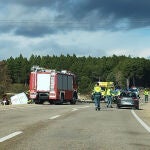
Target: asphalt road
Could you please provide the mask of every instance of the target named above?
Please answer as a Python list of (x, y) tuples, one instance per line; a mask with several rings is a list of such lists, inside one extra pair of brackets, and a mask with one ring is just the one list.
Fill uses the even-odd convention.
[(76, 104), (78, 105), (33, 105), (35, 104), (28, 105), (6, 106), (0, 107), (0, 150), (150, 150), (150, 133), (145, 130), (141, 125), (134, 117), (131, 112), (131, 109), (116, 109), (115, 104), (113, 108), (106, 108), (105, 104), (100, 105), (102, 107), (101, 111), (95, 111), (93, 105), (94, 104), (81, 103)]

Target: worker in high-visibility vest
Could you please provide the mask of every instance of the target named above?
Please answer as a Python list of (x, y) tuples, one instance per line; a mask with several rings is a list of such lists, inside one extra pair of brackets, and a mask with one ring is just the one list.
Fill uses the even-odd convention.
[(145, 89), (144, 92), (145, 99), (145, 103), (149, 102), (148, 101), (148, 99), (149, 93), (147, 89)]
[(100, 88), (99, 83), (97, 83), (94, 87), (93, 93), (94, 97), (95, 107), (96, 112), (98, 110), (100, 110), (100, 106), (101, 92), (101, 86)]
[(121, 93), (119, 89), (117, 92), (117, 96), (120, 96), (120, 92)]
[(109, 88), (108, 87), (106, 95), (107, 101), (107, 107), (113, 108), (112, 107), (112, 90), (113, 89)]

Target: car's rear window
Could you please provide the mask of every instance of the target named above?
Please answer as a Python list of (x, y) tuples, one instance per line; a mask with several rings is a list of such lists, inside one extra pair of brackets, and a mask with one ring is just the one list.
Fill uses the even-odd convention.
[(136, 99), (136, 94), (131, 92), (124, 92), (120, 94), (120, 96), (125, 97), (135, 97)]
[(130, 89), (131, 92), (138, 92), (138, 89)]

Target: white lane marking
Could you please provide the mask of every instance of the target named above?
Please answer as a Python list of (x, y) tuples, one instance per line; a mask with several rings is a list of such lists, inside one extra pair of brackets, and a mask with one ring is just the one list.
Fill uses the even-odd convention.
[(73, 108), (72, 111), (77, 111), (78, 109), (77, 108)]
[(55, 119), (61, 116), (62, 115), (55, 115), (57, 116), (53, 116), (48, 119)]
[(82, 107), (77, 107), (80, 108), (87, 108), (91, 106), (84, 106)]
[(24, 133), (22, 131), (18, 131), (16, 132), (15, 132), (4, 137), (0, 138), (0, 142), (3, 142), (9, 139), (14, 137), (15, 136), (20, 135), (18, 134)]
[(141, 120), (133, 110), (131, 110), (131, 111), (133, 115), (142, 126), (150, 133), (150, 128), (145, 122)]
[(84, 106), (82, 107), (72, 108), (72, 111), (77, 111), (79, 109), (83, 109), (91, 106)]

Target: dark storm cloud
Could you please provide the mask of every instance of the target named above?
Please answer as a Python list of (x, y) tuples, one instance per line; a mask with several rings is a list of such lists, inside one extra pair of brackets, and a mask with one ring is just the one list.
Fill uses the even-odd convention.
[[(146, 25), (149, 20), (150, 14), (150, 1), (146, 0), (135, 0), (137, 1), (129, 0), (31, 0), (15, 0), (14, 2), (30, 7), (39, 7), (52, 8), (62, 13), (62, 16), (74, 20), (82, 20), (85, 18), (87, 18), (95, 12), (97, 12), (96, 15), (97, 19), (103, 19), (105, 20), (109, 18), (117, 20), (124, 19), (128, 19), (133, 23), (139, 22), (143, 25), (144, 23), (142, 22), (146, 22)], [(96, 20), (94, 21), (98, 21), (100, 20)], [(12, 3), (13, 0), (11, 0)]]
[(15, 34), (19, 35), (23, 35), (29, 37), (39, 37), (40, 36), (41, 37), (45, 35), (50, 33), (53, 34), (57, 32), (57, 29), (52, 28), (45, 26), (35, 26), (31, 25), (33, 26), (21, 26), (17, 28), (16, 27)]
[[(28, 17), (29, 19), (35, 27), (31, 28), (29, 24), (25, 28), (23, 23), (19, 24), (16, 24), (16, 30), (15, 34), (21, 34), (27, 36), (40, 36), (46, 34), (53, 34), (59, 31), (74, 30), (86, 30), (90, 31), (103, 29), (114, 30), (131, 29), (135, 28), (146, 27), (150, 25), (150, 1), (146, 0), (135, 0), (137, 1), (131, 0), (6, 0), (4, 1), (0, 0), (0, 5), (4, 6), (10, 4), (8, 5), (15, 4), (21, 6), (27, 9), (30, 14)], [(52, 10), (59, 13), (53, 19), (48, 16), (46, 18), (43, 22), (43, 18), (39, 16), (38, 20), (41, 20), (40, 26), (36, 27), (37, 23), (34, 19), (33, 21), (32, 13), (34, 15), (36, 12), (42, 10), (43, 8), (49, 11), (50, 14)], [(15, 20), (19, 20), (19, 18), (14, 17)], [(26, 17), (24, 22), (26, 25)], [(23, 15), (28, 15), (27, 13)], [(18, 25), (18, 30), (17, 28)]]
[[(67, 4), (66, 6), (68, 7), (61, 9), (61, 5), (59, 9), (60, 10), (70, 19), (72, 18), (74, 20), (82, 22), (81, 23), (86, 22), (94, 28), (107, 28), (112, 29), (117, 27), (119, 23), (124, 23), (128, 23), (126, 27), (129, 28), (133, 28), (149, 26), (150, 24), (150, 18), (149, 20), (150, 14), (150, 1), (146, 0), (135, 0), (137, 1), (129, 0), (81, 0), (76, 3), (70, 7), (69, 8)], [(125, 22), (122, 21), (125, 20)]]
[(38, 8), (43, 7), (52, 7), (50, 6), (54, 7), (55, 5), (59, 5), (64, 3), (69, 1), (67, 0), (59, 0), (61, 1), (57, 0), (4, 0), (6, 1), (0, 0), (0, 3), (4, 5), (10, 4), (14, 4), (21, 5), (27, 7), (40, 7)]

